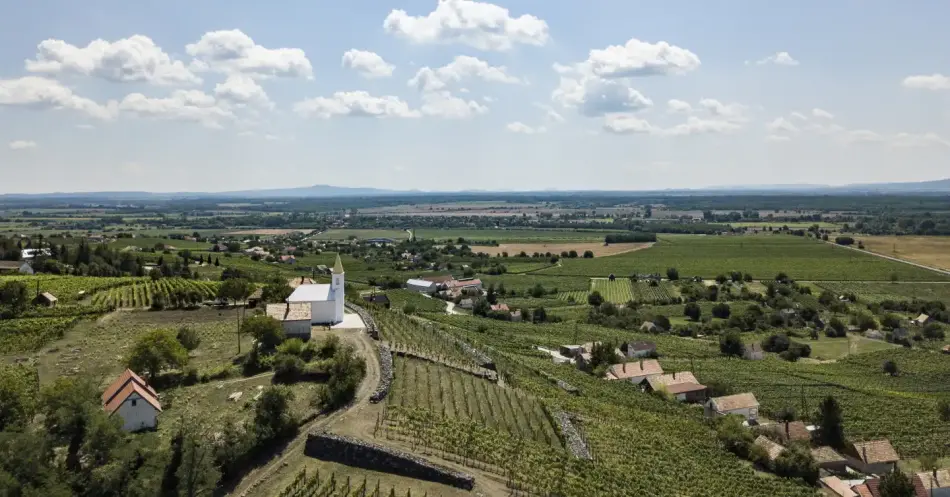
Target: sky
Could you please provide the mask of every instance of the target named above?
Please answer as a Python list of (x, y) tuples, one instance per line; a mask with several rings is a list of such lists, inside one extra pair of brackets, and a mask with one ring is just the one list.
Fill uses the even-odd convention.
[(233, 0), (99, 1), (37, 0), (7, 3), (0, 19), (0, 193), (107, 191), (217, 191), (326, 185), (429, 190), (630, 190), (703, 187), (716, 185), (833, 184), (928, 180), (950, 177), (950, 52), (950, 3), (865, 0), (803, 0), (796, 2), (603, 0), (598, 2), (433, 0), (399, 2), (284, 0), (277, 2)]

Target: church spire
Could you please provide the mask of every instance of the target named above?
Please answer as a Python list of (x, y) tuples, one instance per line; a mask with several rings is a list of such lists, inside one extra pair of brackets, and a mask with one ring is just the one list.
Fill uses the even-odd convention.
[(343, 274), (344, 272), (343, 266), (339, 254), (337, 254), (334, 266), (332, 272), (335, 274)]

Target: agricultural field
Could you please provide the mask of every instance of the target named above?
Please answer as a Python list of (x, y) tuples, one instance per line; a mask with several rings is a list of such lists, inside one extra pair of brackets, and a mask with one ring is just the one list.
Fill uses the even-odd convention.
[(758, 222), (752, 221), (750, 222), (733, 222), (729, 223), (730, 226), (738, 228), (761, 229), (770, 228), (774, 230), (786, 227), (793, 230), (802, 229), (806, 230), (816, 225), (821, 229), (828, 230), (837, 230), (841, 226), (838, 224), (824, 221), (816, 222), (772, 222), (766, 221)]
[(678, 268), (680, 278), (699, 276), (709, 279), (730, 271), (749, 272), (755, 279), (770, 279), (780, 272), (784, 272), (794, 279), (816, 281), (858, 280), (863, 281), (888, 281), (895, 274), (900, 281), (949, 281), (950, 276), (851, 250), (844, 250), (819, 241), (796, 236), (775, 234), (769, 235), (713, 236), (689, 235), (663, 235), (651, 248), (609, 257), (562, 260), (560, 266), (542, 270), (532, 274), (536, 276), (547, 275), (604, 277), (611, 273), (619, 277), (635, 273), (665, 273), (668, 268)]
[(445, 335), (434, 331), (435, 325), (391, 311), (373, 309), (371, 311), (380, 329), (380, 339), (396, 349), (405, 350), (443, 362), (457, 364), (467, 368), (477, 366), (472, 357), (465, 353), (457, 343)]
[(586, 277), (541, 275), (539, 271), (519, 274), (487, 275), (478, 275), (486, 289), (490, 284), (494, 284), (496, 288), (503, 283), (507, 291), (517, 291), (519, 295), (523, 295), (526, 291), (529, 291), (537, 285), (541, 285), (546, 292), (555, 294), (565, 291), (582, 291), (587, 292), (590, 286), (590, 278)]
[(232, 236), (254, 235), (269, 236), (287, 235), (297, 233), (308, 233), (314, 230), (302, 229), (286, 229), (264, 228), (256, 228), (254, 229), (249, 229), (233, 231), (225, 233), (225, 235)]
[(486, 253), (494, 257), (506, 253), (510, 256), (515, 256), (524, 251), (530, 257), (533, 253), (559, 255), (565, 251), (575, 250), (580, 258), (587, 251), (592, 251), (595, 257), (611, 256), (643, 249), (653, 245), (649, 243), (617, 243), (605, 245), (602, 238), (600, 242), (552, 243), (502, 243), (496, 246), (475, 245), (471, 246), (472, 251)]
[(867, 303), (878, 303), (885, 300), (939, 300), (950, 305), (950, 284), (942, 283), (906, 283), (902, 282), (884, 283), (879, 283), (852, 281), (846, 282), (821, 282), (816, 284), (819, 288), (830, 291), (838, 295), (852, 293), (857, 296), (860, 301)]
[(78, 318), (72, 317), (62, 317), (42, 318), (25, 318), (0, 320), (0, 355), (15, 354), (30, 352), (37, 350), (46, 344), (63, 336), (68, 329), (76, 322)]
[(586, 304), (588, 295), (591, 293), (586, 290), (574, 290), (576, 291), (561, 292), (557, 294), (557, 299), (567, 302), (571, 302), (582, 303)]
[(572, 242), (598, 242), (602, 244), (606, 235), (618, 233), (618, 230), (565, 230), (543, 229), (443, 229), (421, 228), (415, 230), (416, 236), (421, 239), (431, 239), (439, 241), (450, 241), (454, 242), (459, 238), (463, 238), (470, 243), (493, 240), (499, 243), (520, 244), (526, 244), (545, 243), (554, 244)]
[(388, 290), (384, 293), (389, 297), (391, 304), (391, 309), (398, 310), (402, 310), (406, 305), (411, 303), (415, 308), (415, 312), (444, 312), (446, 307), (445, 301), (435, 298), (426, 297), (418, 292), (404, 289)]
[(354, 237), (357, 239), (382, 238), (389, 238), (395, 240), (405, 240), (409, 238), (409, 233), (403, 230), (387, 229), (330, 229), (313, 236), (313, 240), (345, 240)]
[(894, 257), (945, 270), (950, 270), (950, 237), (932, 236), (860, 236), (856, 239), (863, 243), (866, 250), (884, 255)]
[(624, 304), (630, 301), (641, 303), (651, 303), (666, 304), (679, 297), (679, 293), (675, 286), (668, 282), (661, 282), (656, 286), (652, 286), (647, 282), (640, 281), (634, 282), (627, 278), (616, 278), (613, 282), (606, 278), (592, 278), (592, 291), (597, 291), (609, 302), (617, 304)]
[(503, 264), (505, 265), (508, 274), (527, 273), (553, 266), (548, 262), (512, 262), (504, 261)]
[(500, 387), (490, 381), (426, 361), (397, 357), (394, 363), (395, 381), (389, 397), (389, 406), (397, 406), (424, 409), (446, 418), (473, 421), (516, 437), (523, 437), (558, 448), (561, 444), (551, 420), (541, 403), (514, 389)]
[(809, 345), (811, 348), (810, 358), (818, 360), (837, 360), (852, 355), (879, 351), (884, 350), (891, 350), (899, 346), (879, 340), (868, 339), (857, 334), (852, 334), (847, 337), (837, 338), (820, 337), (819, 340), (808, 340), (796, 339), (795, 341)]
[(308, 458), (300, 461), (299, 470), (296, 474), (288, 472), (289, 482), (279, 482), (271, 488), (266, 482), (259, 495), (283, 497), (386, 497), (392, 496), (403, 497), (435, 495), (456, 497), (470, 495), (471, 492), (440, 484), (407, 478), (385, 473), (359, 469), (344, 465)]
[(193, 251), (210, 250), (213, 244), (209, 242), (201, 242), (185, 240), (153, 237), (144, 237), (138, 236), (135, 238), (119, 238), (109, 243), (110, 248), (123, 249), (128, 247), (132, 247), (144, 249), (156, 248), (159, 244), (170, 250), (183, 250), (187, 249)]
[(67, 304), (76, 302), (97, 293), (107, 291), (129, 285), (147, 282), (148, 278), (106, 277), (56, 276), (51, 275), (36, 275), (32, 276), (0, 276), (0, 286), (9, 281), (20, 281), (26, 284), (28, 291), (34, 294), (38, 292), (48, 292), (56, 296), (60, 304)]
[(141, 281), (97, 293), (91, 299), (93, 305), (101, 305), (119, 308), (140, 308), (151, 307), (158, 297), (165, 307), (182, 307), (213, 299), (217, 296), (217, 289), (221, 282), (191, 280), (179, 278), (162, 278), (154, 281), (149, 280)]

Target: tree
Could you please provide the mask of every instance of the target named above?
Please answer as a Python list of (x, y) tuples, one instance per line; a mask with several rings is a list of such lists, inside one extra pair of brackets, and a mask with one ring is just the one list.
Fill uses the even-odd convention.
[(914, 486), (910, 478), (898, 469), (895, 469), (882, 476), (880, 480), (879, 491), (881, 497), (914, 497), (915, 493)]
[(675, 281), (679, 279), (679, 274), (677, 269), (673, 267), (667, 269), (666, 274), (668, 279), (672, 281)]
[(846, 336), (846, 327), (844, 323), (840, 318), (834, 317), (829, 321), (828, 326), (828, 330), (833, 333), (829, 333), (828, 332), (829, 336), (838, 337), (842, 337)]
[(416, 312), (416, 308), (414, 304), (410, 302), (408, 302), (404, 305), (402, 310), (404, 314), (408, 315), (412, 315)]
[(688, 302), (684, 307), (684, 315), (694, 321), (699, 321), (702, 313), (702, 310), (697, 303), (693, 302)]
[(937, 341), (945, 339), (945, 333), (939, 324), (935, 323), (929, 323), (924, 327), (922, 331), (922, 335), (925, 339), (930, 340)]
[(881, 320), (881, 324), (884, 328), (889, 329), (895, 329), (901, 327), (901, 320), (900, 316), (892, 313), (887, 313)]
[(153, 381), (164, 368), (179, 368), (188, 363), (188, 353), (185, 347), (178, 341), (174, 332), (165, 329), (151, 330), (142, 336), (135, 342), (127, 360), (128, 368), (140, 374), (147, 374)]
[(600, 292), (595, 290), (590, 294), (588, 296), (588, 304), (594, 307), (599, 307), (604, 301), (604, 299), (600, 293)]
[(28, 289), (24, 283), (20, 281), (9, 281), (0, 288), (0, 304), (8, 308), (12, 316), (16, 316), (23, 312), (29, 306), (30, 300)]
[(283, 302), (289, 297), (293, 290), (285, 280), (278, 283), (271, 283), (264, 286), (262, 290), (261, 298), (266, 302), (276, 303)]
[(218, 297), (235, 303), (238, 301), (246, 299), (250, 294), (250, 284), (246, 279), (240, 278), (225, 279), (218, 288)]
[(837, 449), (843, 449), (845, 446), (845, 436), (844, 432), (842, 410), (835, 398), (831, 396), (827, 396), (820, 404), (817, 416), (819, 431), (819, 439), (824, 445), (828, 445)]
[(729, 278), (725, 275), (721, 274), (717, 276), (716, 275), (715, 281), (719, 284), (721, 285), (729, 281)]
[(220, 266), (220, 262), (218, 257), (215, 257), (214, 261), (214, 265), (215, 267), (219, 267)]
[(330, 376), (328, 380), (317, 393), (314, 403), (318, 407), (325, 410), (336, 409), (348, 403), (353, 399), (366, 371), (365, 360), (358, 355), (352, 346), (348, 345), (343, 347), (338, 347), (333, 356), (333, 362), (329, 370)]
[(762, 349), (767, 352), (780, 353), (789, 349), (791, 342), (788, 336), (782, 332), (777, 334), (774, 334), (768, 337), (761, 342)]
[(594, 253), (590, 250), (585, 250), (583, 254), (583, 258), (589, 259), (590, 258), (594, 258)]
[(590, 365), (591, 370), (594, 370), (599, 377), (606, 373), (606, 368), (613, 364), (617, 363), (617, 359), (615, 351), (615, 344), (607, 342), (601, 343), (595, 341), (590, 352), (591, 356)]
[(740, 335), (737, 331), (733, 330), (720, 336), (720, 350), (723, 355), (730, 356), (741, 357), (744, 352), (744, 345)]
[(281, 386), (272, 386), (264, 389), (256, 404), (253, 419), (253, 430), (259, 445), (290, 434), (296, 429), (296, 423), (292, 414), (290, 404), (294, 398), (294, 392), (287, 387)]
[(671, 323), (668, 317), (664, 315), (655, 315), (653, 321), (655, 325), (661, 328), (665, 331), (671, 330)]
[(711, 312), (714, 317), (724, 319), (728, 319), (731, 313), (731, 308), (727, 303), (723, 302), (717, 304), (712, 307)]
[(938, 402), (937, 407), (938, 414), (941, 420), (945, 422), (950, 422), (950, 401), (946, 400), (942, 400)]
[(883, 364), (882, 368), (885, 373), (891, 376), (898, 376), (898, 368), (895, 362), (891, 360), (886, 360)]
[(241, 332), (252, 336), (263, 349), (268, 350), (272, 350), (284, 340), (285, 336), (281, 323), (275, 319), (268, 316), (259, 315), (251, 317), (244, 321), (241, 327)]
[(489, 304), (493, 305), (497, 303), (497, 297), (495, 289), (494, 284), (490, 284), (487, 290), (486, 298)]
[(775, 473), (781, 476), (789, 478), (799, 478), (811, 485), (816, 485), (819, 478), (819, 469), (810, 450), (799, 447), (790, 447), (782, 452), (773, 463)]
[(535, 323), (543, 323), (547, 320), (546, 311), (543, 306), (538, 308), (534, 309), (532, 315), (532, 321)]

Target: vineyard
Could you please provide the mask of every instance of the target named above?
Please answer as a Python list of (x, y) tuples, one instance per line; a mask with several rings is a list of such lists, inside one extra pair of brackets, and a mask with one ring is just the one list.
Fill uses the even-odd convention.
[(25, 318), (4, 320), (0, 321), (0, 353), (20, 353), (38, 350), (48, 343), (62, 337), (66, 331), (76, 322), (77, 317), (60, 317), (44, 318)]
[(442, 417), (472, 421), (509, 434), (514, 437), (523, 437), (556, 447), (561, 446), (551, 421), (542, 404), (536, 400), (514, 390), (500, 387), (493, 383), (440, 365), (422, 361), (397, 357), (395, 361), (395, 381), (389, 397), (391, 406), (409, 407), (426, 409)]
[(561, 292), (557, 294), (557, 298), (566, 302), (573, 302), (586, 304), (589, 293), (588, 291), (571, 291), (569, 292)]
[(389, 344), (394, 348), (411, 352), (421, 356), (431, 357), (434, 361), (455, 364), (463, 368), (473, 368), (479, 365), (469, 356), (458, 343), (445, 335), (434, 331), (431, 324), (424, 324), (419, 321), (399, 313), (382, 310), (376, 310), (371, 313), (375, 319), (380, 330), (380, 339)]
[(391, 488), (387, 490), (382, 489), (379, 482), (374, 485), (364, 477), (359, 481), (355, 481), (348, 476), (344, 479), (337, 477), (335, 472), (322, 476), (319, 471), (312, 475), (308, 476), (306, 470), (302, 470), (291, 483), (284, 488), (277, 497), (404, 497), (411, 497), (411, 490), (401, 491)]
[(863, 303), (878, 303), (885, 300), (940, 300), (950, 305), (950, 284), (932, 283), (875, 283), (850, 281), (848, 282), (822, 282), (817, 284), (821, 289), (830, 291), (838, 295), (851, 293), (857, 296)]
[(6, 276), (0, 277), (0, 285), (8, 281), (20, 281), (26, 284), (29, 292), (36, 293), (38, 288), (38, 292), (48, 292), (56, 296), (61, 303), (71, 303), (93, 294), (111, 289), (119, 288), (127, 285), (146, 282), (147, 278), (117, 277), (56, 276)]
[(618, 278), (613, 281), (605, 278), (592, 278), (592, 290), (597, 291), (609, 302), (617, 304), (624, 304), (628, 302), (667, 304), (678, 298), (679, 293), (673, 284), (668, 282), (661, 282), (654, 286), (647, 282), (634, 282), (626, 278)]
[(117, 308), (136, 308), (149, 307), (154, 303), (156, 298), (160, 298), (165, 307), (183, 307), (216, 298), (219, 282), (190, 280), (179, 278), (164, 278), (154, 281), (144, 280), (138, 281), (133, 284), (115, 288), (95, 294), (92, 299), (93, 305), (100, 305), (113, 306)]
[(407, 304), (411, 303), (415, 308), (415, 312), (444, 312), (446, 306), (445, 301), (424, 296), (418, 292), (404, 289), (398, 289), (385, 292), (391, 302), (391, 308), (395, 310), (402, 310)]

